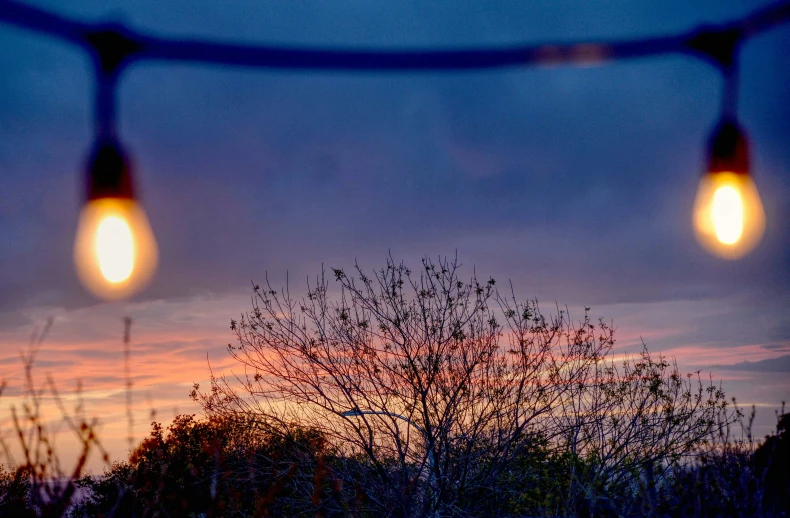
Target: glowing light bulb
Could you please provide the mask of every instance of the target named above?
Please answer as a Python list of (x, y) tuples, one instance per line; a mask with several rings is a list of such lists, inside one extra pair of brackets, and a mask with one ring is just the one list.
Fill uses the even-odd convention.
[(762, 238), (765, 227), (765, 215), (758, 191), (749, 172), (749, 147), (744, 131), (733, 117), (726, 116), (715, 126), (708, 143), (708, 160), (707, 169), (700, 182), (693, 211), (693, 220), (696, 237), (700, 244), (711, 253), (725, 259), (738, 259), (754, 249)]
[(694, 209), (694, 226), (698, 240), (702, 246), (715, 255), (727, 259), (737, 259), (751, 251), (760, 241), (764, 233), (765, 215), (756, 186), (749, 175), (729, 172), (722, 172), (705, 175), (700, 181)]
[(121, 198), (101, 198), (87, 203), (80, 216), (74, 250), (74, 256), (77, 273), (85, 286), (98, 297), (109, 300), (125, 298), (145, 287), (151, 279), (155, 270), (158, 258), (158, 252), (155, 239), (146, 215), (134, 200)]
[(110, 300), (125, 298), (145, 287), (151, 280), (155, 271), (158, 258), (156, 241), (145, 213), (137, 202), (134, 190), (133, 180), (127, 159), (119, 143), (113, 139), (97, 141), (88, 163), (86, 201), (80, 215), (74, 247), (74, 257), (77, 274), (86, 288), (98, 297)]

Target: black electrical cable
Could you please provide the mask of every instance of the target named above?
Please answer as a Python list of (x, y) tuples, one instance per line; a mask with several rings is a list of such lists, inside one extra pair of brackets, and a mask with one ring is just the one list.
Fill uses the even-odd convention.
[(410, 71), (483, 69), (501, 67), (522, 67), (546, 64), (590, 64), (622, 59), (677, 53), (695, 56), (721, 66), (731, 57), (735, 48), (749, 38), (780, 24), (790, 22), (790, 1), (785, 0), (756, 11), (745, 17), (725, 24), (701, 27), (675, 35), (631, 40), (525, 45), (495, 48), (455, 49), (411, 49), (407, 50), (373, 49), (367, 50), (277, 46), (271, 45), (243, 45), (219, 42), (162, 38), (144, 34), (119, 24), (99, 24), (80, 22), (34, 7), (10, 0), (0, 0), (0, 21), (58, 37), (86, 48), (95, 55), (106, 69), (115, 69), (135, 60), (166, 60), (200, 62), (251, 67), (289, 69)]

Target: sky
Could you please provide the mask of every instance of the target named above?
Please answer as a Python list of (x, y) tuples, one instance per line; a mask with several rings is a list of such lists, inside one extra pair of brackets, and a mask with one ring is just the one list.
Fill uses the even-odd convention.
[[(755, 252), (736, 262), (708, 256), (696, 243), (689, 220), (708, 135), (719, 115), (722, 78), (709, 64), (684, 56), (664, 56), (596, 66), (429, 73), (367, 73), (252, 70), (190, 64), (140, 63), (125, 71), (119, 91), (119, 132), (133, 158), (141, 198), (160, 244), (159, 274), (145, 292), (123, 303), (99, 303), (80, 287), (71, 260), (86, 155), (92, 141), (92, 75), (87, 55), (59, 41), (0, 23), (0, 374), (10, 385), (0, 400), (0, 422), (8, 433), (8, 409), (19, 402), (22, 376), (19, 356), (35, 329), (52, 317), (55, 322), (36, 360), (37, 380), (51, 375), (71, 403), (79, 379), (87, 413), (98, 417), (105, 443), (116, 458), (123, 458), (126, 436), (121, 341), (123, 316), (133, 317), (132, 344), (136, 439), (146, 434), (151, 417), (166, 421), (178, 412), (199, 412), (187, 395), (193, 383), (208, 379), (208, 360), (218, 373), (233, 371), (224, 346), (233, 340), (228, 321), (249, 308), (250, 282), (265, 278), (299, 288), (323, 266), (378, 268), (389, 255), (416, 264), (422, 256), (457, 255), (468, 269), (513, 284), (519, 298), (537, 297), (545, 306), (592, 307), (592, 314), (614, 320), (620, 351), (634, 350), (643, 338), (650, 350), (675, 357), (683, 370), (707, 372), (743, 404), (758, 406), (758, 434), (768, 433), (776, 410), (790, 391), (790, 25), (749, 40), (741, 54), (739, 114), (752, 145), (752, 170), (768, 217), (765, 238)], [(759, 1), (488, 1), (483, 0), (284, 2), (161, 0), (28, 1), (35, 5), (85, 21), (116, 20), (153, 34), (246, 42), (390, 48), (480, 46), (637, 37), (664, 34), (739, 17), (767, 3)]]

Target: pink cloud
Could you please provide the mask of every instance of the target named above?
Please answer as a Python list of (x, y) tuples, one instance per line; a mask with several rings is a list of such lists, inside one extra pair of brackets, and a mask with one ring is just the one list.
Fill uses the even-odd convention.
[[(107, 304), (74, 310), (46, 307), (31, 310), (26, 317), (35, 322), (43, 322), (49, 317), (54, 317), (54, 324), (38, 355), (35, 375), (39, 383), (51, 375), (70, 409), (79, 402), (75, 389), (79, 380), (86, 415), (100, 418), (99, 434), (114, 459), (124, 458), (128, 447), (122, 347), (123, 317), (133, 317), (131, 350), (134, 410), (134, 435), (137, 441), (147, 433), (152, 418), (168, 423), (176, 413), (199, 413), (199, 407), (187, 397), (193, 383), (206, 384), (209, 378), (208, 359), (216, 374), (244, 371), (226, 352), (227, 343), (236, 343), (228, 323), (251, 306), (248, 294), (232, 294), (220, 297), (205, 296), (134, 303)], [(727, 323), (740, 308), (737, 300), (702, 300), (608, 305), (593, 308), (591, 315), (613, 320), (617, 330), (616, 354), (638, 352), (643, 338), (652, 352), (676, 358), (682, 371), (712, 371), (714, 380), (723, 382), (726, 391), (745, 403), (765, 407), (758, 427), (767, 432), (774, 418), (769, 409), (778, 407), (780, 401), (790, 399), (790, 384), (786, 376), (724, 369), (720, 366), (774, 358), (785, 354), (768, 338), (750, 330), (738, 336)], [(26, 349), (32, 329), (25, 325), (0, 331), (0, 377), (9, 383), (8, 391), (0, 399), (0, 422), (6, 435), (9, 430), (9, 406), (20, 404), (24, 373), (19, 360), (19, 352)], [(61, 451), (65, 459), (74, 454), (73, 444), (63, 434)], [(101, 459), (93, 458), (90, 465), (93, 471), (102, 471)], [(571, 316), (577, 319), (583, 315), (582, 308), (571, 308)], [(551, 306), (542, 309), (550, 313)]]

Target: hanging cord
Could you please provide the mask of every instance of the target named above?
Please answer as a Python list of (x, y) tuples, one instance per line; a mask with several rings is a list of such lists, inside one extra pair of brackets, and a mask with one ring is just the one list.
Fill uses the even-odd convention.
[(116, 94), (118, 78), (131, 58), (140, 48), (130, 39), (123, 35), (124, 28), (117, 26), (107, 26), (88, 33), (87, 39), (93, 60), (96, 84), (95, 107), (95, 130), (97, 139), (110, 141), (116, 139)]
[(736, 56), (729, 65), (722, 70), (723, 80), (722, 113), (722, 117), (733, 120), (737, 120), (737, 111), (739, 95), (739, 73), (738, 60)]

